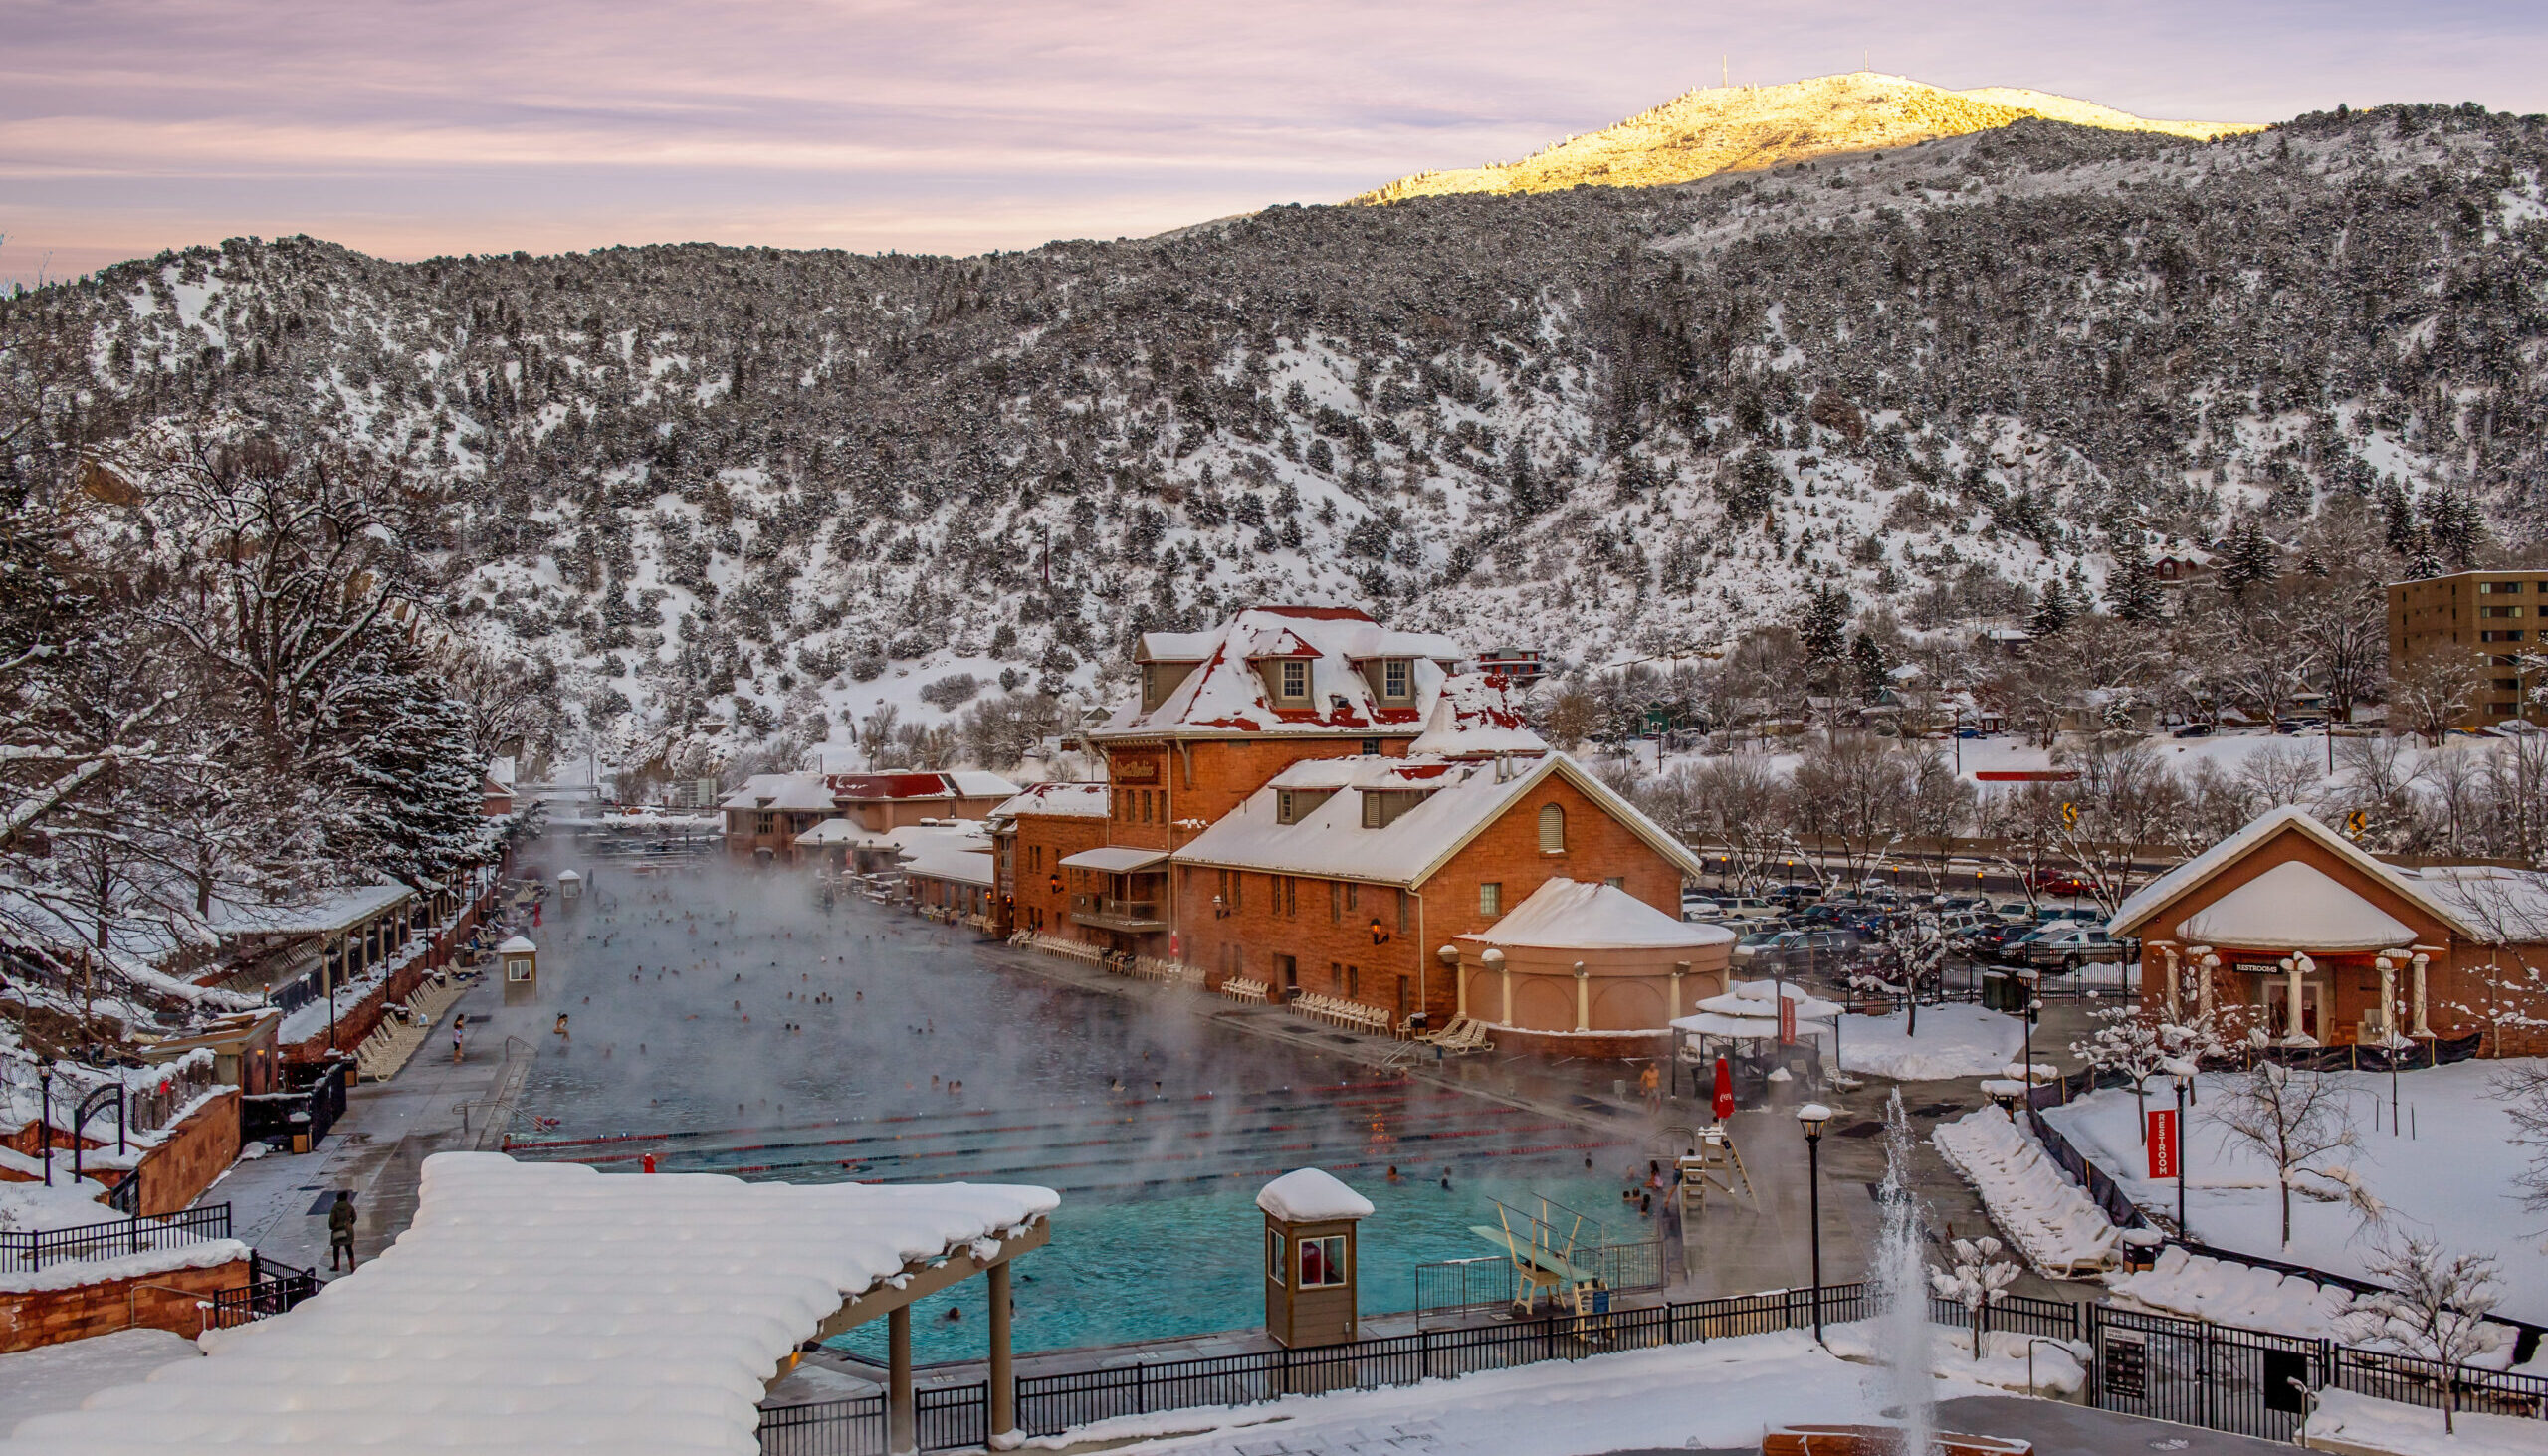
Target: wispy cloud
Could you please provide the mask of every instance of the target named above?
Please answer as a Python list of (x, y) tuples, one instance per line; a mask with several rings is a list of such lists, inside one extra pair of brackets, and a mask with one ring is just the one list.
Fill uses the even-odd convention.
[(0, 278), (29, 276), (47, 248), (56, 273), (228, 234), (309, 232), (388, 255), (692, 239), (925, 250), (1030, 246), (1055, 236), (1135, 234), (1272, 202), (1331, 200), (1411, 170), (1514, 156), (1719, 78), (1767, 82), (1872, 65), (1949, 85), (2017, 84), (2076, 95), (2148, 114), (2270, 119), (2341, 102), (2471, 99), (2512, 110), (2548, 109), (2548, 23), (2537, 6), (2488, 0), (2048, 4), (1994, 0), (1922, 8), (1863, 0), (1802, 0), (1773, 11), (1715, 3), (1533, 5), (1511, 0), (1275, 0), (1238, 6), (1079, 0), (1032, 4), (702, 0), (23, 0), (0, 62)]

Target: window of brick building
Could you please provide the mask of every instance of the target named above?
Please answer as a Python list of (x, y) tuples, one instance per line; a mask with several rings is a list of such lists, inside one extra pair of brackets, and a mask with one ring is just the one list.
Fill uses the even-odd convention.
[(1410, 664), (1404, 660), (1392, 659), (1385, 663), (1383, 675), (1384, 696), (1392, 701), (1403, 700), (1410, 695)]
[(1539, 848), (1545, 853), (1563, 853), (1565, 849), (1565, 813), (1561, 805), (1549, 804), (1541, 808), (1538, 815)]
[(1348, 964), (1345, 968), (1345, 994), (1350, 999), (1359, 999), (1360, 993), (1359, 965)]
[(1499, 881), (1479, 884), (1479, 915), (1489, 917), (1501, 916), (1501, 885)]
[(1305, 699), (1309, 692), (1309, 668), (1305, 661), (1293, 659), (1282, 662), (1280, 670), (1281, 695), (1286, 699), (1294, 700)]

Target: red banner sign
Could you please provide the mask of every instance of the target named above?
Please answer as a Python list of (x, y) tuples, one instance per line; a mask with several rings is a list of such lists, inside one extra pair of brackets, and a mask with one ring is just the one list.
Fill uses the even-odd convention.
[(2177, 1113), (2172, 1109), (2151, 1110), (2147, 1115), (2148, 1128), (2146, 1136), (2149, 1175), (2152, 1180), (2172, 1179), (2181, 1175)]
[(1797, 1038), (1797, 1002), (1783, 995), (1779, 999), (1779, 1039), (1781, 1045), (1793, 1045)]

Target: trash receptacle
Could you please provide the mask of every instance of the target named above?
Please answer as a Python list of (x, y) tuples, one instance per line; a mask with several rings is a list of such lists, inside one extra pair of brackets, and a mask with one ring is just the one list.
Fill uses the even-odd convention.
[(2020, 1004), (2015, 978), (2005, 971), (1990, 970), (1984, 972), (1982, 980), (1982, 1003), (1985, 1009), (2005, 1012), (2017, 1009)]

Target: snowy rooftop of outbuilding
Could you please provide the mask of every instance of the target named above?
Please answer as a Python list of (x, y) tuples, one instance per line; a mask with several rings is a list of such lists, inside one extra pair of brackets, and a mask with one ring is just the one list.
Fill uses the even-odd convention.
[(221, 935), (318, 934), (343, 930), (362, 923), (412, 898), (415, 892), (404, 884), (338, 887), (291, 905), (216, 901), (206, 921)]
[(508, 954), (534, 953), (537, 947), (534, 942), (525, 936), (517, 935), (507, 939), (496, 947), (497, 953)]
[(884, 836), (905, 858), (905, 873), (915, 876), (988, 888), (993, 882), (993, 862), (985, 826), (981, 821), (948, 820), (941, 823), (901, 826)]
[(1103, 782), (1054, 781), (1033, 785), (1019, 792), (990, 811), (992, 818), (1014, 817), (1028, 815), (1106, 818), (1109, 813), (1108, 785)]
[(2189, 943), (2263, 949), (2342, 951), (2377, 950), (2411, 945), (2417, 937), (2409, 928), (2310, 864), (2288, 860), (2270, 868), (2182, 921), (2177, 932)]
[(2271, 809), (2197, 856), (2156, 879), (2124, 901), (2107, 923), (2110, 934), (2119, 936), (2140, 933), (2146, 923), (2179, 898), (2285, 831), (2303, 834), (2375, 882), (2384, 883), (2472, 939), (2486, 938), (2470, 931), (2461, 913), (2433, 894), (2428, 886), (2386, 866), (2295, 805)]
[(722, 809), (781, 812), (829, 812), (850, 803), (954, 798), (1007, 797), (1018, 793), (1017, 786), (996, 774), (975, 770), (896, 771), (856, 774), (828, 774), (811, 771), (751, 775), (738, 791), (721, 801)]
[(1373, 1215), (1376, 1206), (1358, 1192), (1321, 1168), (1309, 1167), (1288, 1172), (1262, 1187), (1255, 1200), (1260, 1209), (1290, 1223), (1359, 1219)]
[[(1464, 654), (1446, 635), (1388, 630), (1359, 610), (1340, 607), (1270, 606), (1241, 610), (1220, 627), (1199, 633), (1144, 633), (1136, 658), (1143, 662), (1194, 664), (1183, 680), (1156, 709), (1120, 708), (1096, 737), (1126, 737), (1177, 731), (1215, 731), (1332, 733), (1342, 729), (1408, 729), (1425, 723), (1451, 666)], [(1276, 707), (1258, 663), (1295, 658), (1310, 663), (1307, 701), (1295, 707)], [(1389, 658), (1408, 659), (1410, 696), (1404, 704), (1382, 704), (1359, 664)]]
[[(1309, 760), (1293, 765), (1173, 854), (1177, 862), (1412, 886), (1420, 884), (1478, 834), (1552, 777), (1561, 777), (1694, 879), (1703, 872), (1693, 854), (1565, 754), (1549, 753), (1527, 763), (1498, 763), (1364, 756)], [(1384, 826), (1365, 827), (1360, 795), (1366, 791), (1416, 791), (1427, 794)], [(1290, 824), (1280, 823), (1279, 796), (1286, 789), (1339, 789)]]
[(1552, 877), (1489, 928), (1465, 936), (1491, 945), (1577, 949), (1677, 949), (1730, 944), (1737, 936), (1721, 926), (1685, 923), (1610, 885)]
[(962, 1253), (1020, 1230), (1059, 1203), (1052, 1190), (1028, 1186), (746, 1183), (721, 1174), (605, 1175), (575, 1164), (522, 1164), (498, 1153), (443, 1152), (426, 1160), (415, 1222), (389, 1250), (290, 1313), (207, 1338), (211, 1357), (167, 1365), (146, 1382), (102, 1390), (83, 1409), (29, 1418), (0, 1449), (10, 1456), (106, 1456), (238, 1446), (379, 1453), (598, 1449), (622, 1456), (753, 1453), (763, 1381), (850, 1297), (900, 1275), (911, 1260)]
[(841, 817), (825, 820), (796, 835), (793, 842), (800, 847), (813, 848), (854, 845), (885, 846), (892, 843), (887, 837), (867, 829), (851, 818)]

